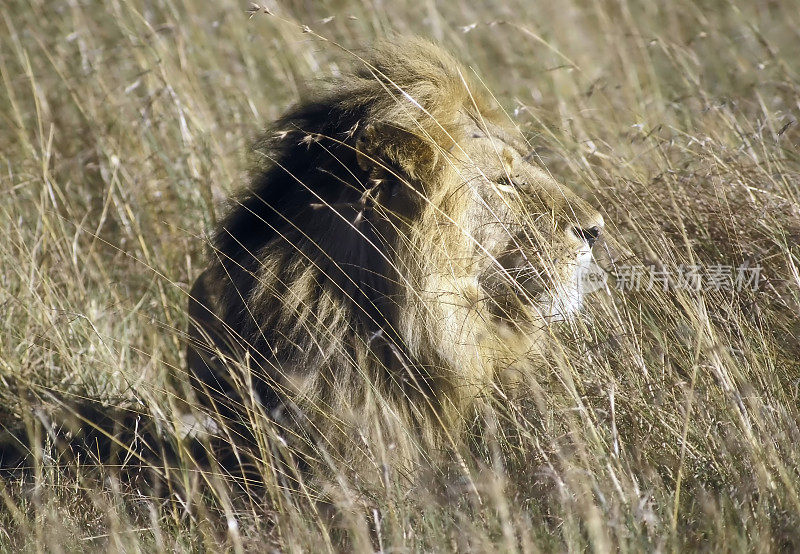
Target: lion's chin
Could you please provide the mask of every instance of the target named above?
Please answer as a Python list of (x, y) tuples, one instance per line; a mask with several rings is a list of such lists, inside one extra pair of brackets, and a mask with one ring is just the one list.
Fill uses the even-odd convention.
[(539, 295), (533, 308), (542, 321), (549, 323), (569, 320), (577, 315), (583, 307), (586, 295), (603, 287), (605, 274), (594, 261), (590, 252), (578, 254), (571, 279), (565, 284), (557, 287), (553, 290), (544, 292)]

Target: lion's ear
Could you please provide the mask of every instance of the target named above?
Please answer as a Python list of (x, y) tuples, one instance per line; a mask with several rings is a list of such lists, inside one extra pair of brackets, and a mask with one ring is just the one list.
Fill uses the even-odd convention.
[(359, 134), (355, 146), (358, 165), (365, 171), (376, 174), (394, 173), (413, 182), (423, 180), (431, 176), (439, 162), (439, 148), (432, 138), (421, 136), (417, 133), (389, 123), (369, 123)]

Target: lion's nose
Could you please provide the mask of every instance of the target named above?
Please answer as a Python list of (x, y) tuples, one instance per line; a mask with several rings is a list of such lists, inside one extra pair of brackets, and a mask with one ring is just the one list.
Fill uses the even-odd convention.
[(595, 244), (601, 233), (601, 227), (596, 225), (586, 228), (577, 227), (573, 227), (572, 231), (578, 238), (586, 242), (590, 248)]

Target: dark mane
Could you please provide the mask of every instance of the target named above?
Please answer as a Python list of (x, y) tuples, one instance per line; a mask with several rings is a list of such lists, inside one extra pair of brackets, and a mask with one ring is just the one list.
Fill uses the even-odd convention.
[(235, 199), (230, 210), (220, 225), (213, 240), (215, 251), (225, 259), (234, 259), (241, 262), (253, 256), (260, 247), (276, 237), (278, 231), (287, 227), (287, 221), (296, 221), (301, 214), (312, 211), (311, 204), (320, 203), (314, 193), (326, 199), (342, 188), (342, 183), (326, 172), (341, 167), (353, 167), (354, 154), (352, 137), (343, 136), (343, 131), (351, 128), (365, 114), (340, 110), (334, 97), (300, 105), (280, 118), (256, 143), (253, 149), (255, 159), (251, 186)]
[[(381, 194), (396, 193), (396, 188), (415, 180), (408, 167), (392, 166), (392, 159), (422, 158), (418, 152), (379, 152), (389, 177), (378, 183), (357, 162), (359, 136), (375, 123), (410, 136), (403, 143), (422, 142), (437, 144), (456, 130), (444, 128), (440, 122), (452, 122), (457, 111), (472, 104), (458, 64), (438, 47), (421, 39), (398, 46), (386, 42), (343, 85), (300, 104), (279, 119), (255, 145), (255, 167), (250, 187), (235, 201), (212, 242), (225, 278), (234, 281), (225, 304), (231, 308), (224, 319), (235, 327), (247, 329), (252, 322), (241, 299), (251, 295), (265, 249), (283, 249), (303, 264), (317, 267), (320, 278), (319, 287), (333, 287), (353, 311), (353, 316), (372, 332), (383, 329), (392, 318), (392, 282), (397, 280), (396, 269), (386, 262), (386, 233), (377, 231), (376, 198)], [(391, 141), (380, 134), (369, 142)]]
[[(320, 278), (319, 287), (333, 287), (352, 303), (353, 315), (372, 328), (379, 326), (377, 305), (385, 304), (390, 292), (385, 285), (386, 265), (380, 251), (384, 241), (374, 230), (369, 206), (362, 200), (369, 183), (369, 174), (356, 164), (354, 127), (364, 116), (363, 110), (341, 110), (334, 98), (302, 105), (282, 117), (268, 134), (256, 144), (255, 155), (262, 170), (255, 173), (250, 189), (239, 198), (220, 226), (214, 241), (214, 248), (224, 270), (236, 286), (230, 288), (230, 294), (247, 298), (255, 286), (264, 248), (293, 253), (301, 263), (316, 266)], [(252, 318), (243, 312), (228, 314), (248, 328)], [(232, 297), (234, 309), (243, 308)]]

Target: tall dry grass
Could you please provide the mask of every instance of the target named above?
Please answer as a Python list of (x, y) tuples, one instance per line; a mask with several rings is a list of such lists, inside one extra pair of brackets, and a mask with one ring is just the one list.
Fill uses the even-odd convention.
[[(791, 0), (487, 2), (279, 3), (251, 12), (240, 2), (189, 3), (178, 0), (29, 2), (9, 0), (0, 14), (0, 237), (0, 377), (3, 427), (24, 429), (34, 446), (32, 470), (0, 479), (0, 546), (7, 551), (137, 551), (370, 549), (423, 551), (794, 550), (800, 548), (799, 308), (800, 166), (798, 125), (800, 14)], [(349, 57), (333, 43), (357, 49), (390, 32), (427, 35), (441, 41), (476, 70), (530, 137), (551, 172), (599, 207), (632, 256), (625, 263), (675, 274), (684, 266), (759, 266), (762, 278), (756, 290), (654, 288), (596, 293), (585, 318), (559, 329), (551, 358), (523, 401), (497, 403), (476, 424), (476, 447), (463, 455), (467, 465), (453, 476), (437, 476), (408, 491), (398, 482), (370, 494), (371, 513), (346, 508), (364, 500), (357, 484), (333, 481), (331, 495), (342, 509), (337, 526), (328, 525), (313, 503), (269, 487), (241, 490), (213, 471), (199, 472), (190, 452), (174, 452), (166, 469), (150, 459), (138, 479), (66, 454), (48, 438), (59, 420), (58, 402), (73, 395), (126, 406), (155, 418), (164, 437), (181, 433), (177, 419), (187, 287), (206, 259), (207, 237), (228, 194), (243, 183), (247, 145), (255, 133), (299, 97), (314, 78), (337, 74)]]

